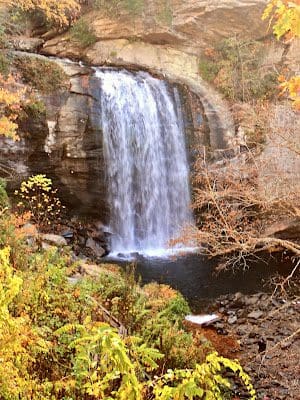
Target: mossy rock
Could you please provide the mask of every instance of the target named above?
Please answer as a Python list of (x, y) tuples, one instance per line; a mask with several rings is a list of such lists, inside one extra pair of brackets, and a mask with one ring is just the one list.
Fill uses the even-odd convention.
[(28, 84), (42, 93), (50, 93), (54, 92), (58, 90), (62, 90), (67, 88), (68, 77), (60, 66), (53, 62), (39, 58), (27, 57), (17, 57), (14, 61), (15, 66), (21, 74), (24, 82)]

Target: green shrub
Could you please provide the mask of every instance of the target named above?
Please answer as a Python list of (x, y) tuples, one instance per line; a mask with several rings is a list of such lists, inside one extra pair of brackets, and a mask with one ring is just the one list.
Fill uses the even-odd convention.
[(228, 98), (235, 101), (250, 101), (254, 99), (264, 99), (271, 98), (276, 91), (278, 85), (275, 71), (265, 71), (262, 67), (262, 63), (265, 49), (263, 44), (257, 41), (241, 40), (235, 37), (221, 41), (214, 49), (207, 49), (204, 55), (199, 62), (199, 72), (203, 78), (213, 84)]
[(173, 12), (172, 7), (169, 0), (162, 0), (160, 5), (158, 5), (158, 9), (157, 18), (158, 21), (169, 26), (171, 26), (173, 21)]
[(144, 8), (144, 0), (95, 0), (94, 5), (94, 7), (98, 9), (105, 10), (107, 13), (117, 15), (121, 10), (125, 10), (129, 12), (132, 16), (135, 16), (141, 14)]
[(54, 62), (34, 57), (17, 57), (14, 61), (15, 65), (20, 72), (24, 82), (30, 85), (42, 93), (49, 93), (66, 88), (67, 76), (64, 72), (62, 68)]
[(220, 66), (216, 63), (208, 59), (207, 59), (204, 58), (199, 61), (199, 70), (202, 78), (209, 82), (213, 82), (217, 75), (220, 69)]
[[(154, 283), (142, 287), (136, 282), (133, 268), (123, 271), (115, 266), (103, 264), (98, 277), (83, 277), (73, 284), (67, 277), (78, 269), (67, 249), (51, 248), (47, 250), (38, 250), (33, 246), (26, 245), (19, 228), (20, 222), (17, 217), (7, 213), (5, 217), (0, 215), (0, 328), (1, 332), (0, 345), (1, 360), (0, 367), (0, 398), (4, 400), (48, 400), (111, 399), (154, 400), (211, 398), (221, 400), (231, 393), (231, 383), (225, 370), (230, 370), (235, 377), (241, 381), (250, 394), (247, 398), (255, 399), (255, 394), (249, 378), (237, 362), (223, 358), (200, 345), (196, 346), (192, 335), (184, 330), (182, 320), (186, 313), (190, 311), (186, 301), (179, 293), (167, 286)], [(113, 328), (108, 322), (115, 326), (124, 325), (125, 330)]]
[(93, 31), (93, 30), (83, 18), (81, 18), (75, 23), (71, 29), (70, 33), (71, 35), (71, 39), (72, 39), (80, 44), (80, 46), (84, 47), (84, 48), (94, 44), (97, 40), (97, 39)]
[(4, 77), (8, 77), (7, 76), (9, 72), (9, 68), (10, 64), (5, 54), (4, 53), (0, 53), (0, 74), (4, 76)]
[(6, 182), (4, 179), (0, 178), (0, 210), (9, 206), (9, 201), (8, 196), (6, 190)]
[(40, 120), (39, 119), (44, 117), (45, 115), (46, 109), (45, 105), (43, 101), (36, 99), (34, 99), (25, 105), (23, 109), (27, 116), (27, 117), (32, 118), (36, 120)]
[(8, 14), (6, 16), (6, 20), (4, 24), (6, 28), (6, 31), (11, 35), (17, 36), (18, 35), (26, 35), (26, 31), (32, 27), (31, 19), (29, 14), (26, 12), (17, 7), (11, 7), (9, 10)]
[(123, 0), (123, 7), (133, 14), (139, 14), (143, 11), (144, 5), (144, 0)]
[(52, 181), (43, 174), (40, 174), (29, 177), (28, 181), (22, 181), (19, 191), (15, 191), (15, 194), (20, 200), (17, 206), (20, 213), (23, 212), (30, 212), (32, 221), (37, 225), (38, 229), (44, 229), (52, 223), (59, 220), (64, 207), (58, 197), (56, 197), (57, 190), (52, 188)]
[(6, 39), (7, 41), (6, 34), (4, 24), (0, 22), (0, 49), (5, 47), (6, 45)]

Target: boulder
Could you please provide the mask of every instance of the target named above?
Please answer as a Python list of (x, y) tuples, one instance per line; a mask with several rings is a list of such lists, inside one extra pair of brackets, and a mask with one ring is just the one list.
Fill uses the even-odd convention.
[(101, 247), (93, 238), (88, 238), (86, 243), (86, 247), (90, 249), (95, 257), (101, 258), (102, 257), (106, 254), (106, 250)]
[(24, 51), (31, 53), (36, 53), (41, 48), (44, 43), (44, 40), (39, 38), (32, 38), (24, 36), (17, 36), (19, 37), (14, 37), (11, 44), (15, 50)]
[(20, 230), (21, 230), (22, 235), (24, 235), (26, 239), (30, 238), (34, 238), (38, 235), (38, 231), (36, 225), (35, 225), (31, 223), (27, 223), (23, 225)]
[(67, 246), (67, 242), (65, 238), (62, 236), (54, 234), (42, 234), (41, 237), (42, 241), (53, 246), (61, 247), (66, 246)]

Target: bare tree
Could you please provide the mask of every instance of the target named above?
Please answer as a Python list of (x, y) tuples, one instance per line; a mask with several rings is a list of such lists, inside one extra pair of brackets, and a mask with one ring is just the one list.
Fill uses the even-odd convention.
[(284, 192), (273, 192), (272, 196), (260, 184), (260, 175), (259, 170), (263, 168), (262, 160), (255, 159), (253, 152), (249, 150), (233, 159), (224, 159), (216, 163), (209, 163), (205, 156), (198, 157), (195, 165), (194, 186), (195, 186), (193, 207), (197, 216), (197, 229), (185, 235), (191, 239), (196, 240), (205, 252), (213, 257), (220, 257), (222, 261), (220, 266), (225, 267), (240, 264), (246, 265), (251, 256), (256, 256), (263, 251), (277, 251), (281, 249), (286, 249), (296, 257), (300, 257), (300, 243), (295, 240), (290, 240), (268, 235), (265, 228), (275, 222), (288, 216), (292, 218), (300, 218), (299, 198), (299, 190), (291, 190)]

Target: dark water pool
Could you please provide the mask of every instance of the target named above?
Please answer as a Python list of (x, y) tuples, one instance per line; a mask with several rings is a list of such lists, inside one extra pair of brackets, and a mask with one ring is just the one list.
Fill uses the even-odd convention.
[[(159, 283), (167, 284), (180, 291), (189, 302), (192, 308), (196, 310), (200, 305), (221, 295), (239, 292), (247, 294), (263, 291), (271, 290), (269, 282), (271, 276), (277, 273), (284, 274), (285, 271), (289, 270), (287, 262), (266, 256), (263, 259), (251, 262), (251, 266), (247, 269), (237, 268), (233, 270), (216, 273), (215, 268), (215, 262), (210, 261), (205, 257), (193, 254), (175, 259), (161, 258), (147, 258), (139, 257), (135, 262), (136, 274), (141, 280), (143, 284), (155, 281)], [(131, 262), (118, 261), (119, 264), (125, 267)]]

